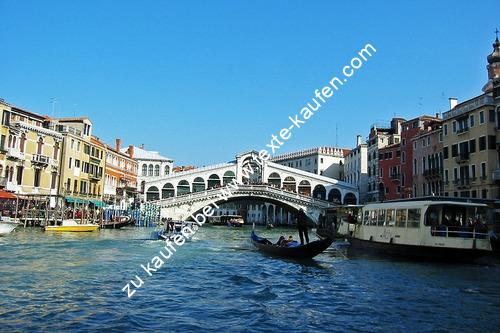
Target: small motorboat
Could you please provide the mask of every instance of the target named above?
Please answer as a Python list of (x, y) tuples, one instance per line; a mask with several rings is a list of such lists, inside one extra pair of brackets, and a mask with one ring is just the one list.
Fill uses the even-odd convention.
[(325, 251), (332, 243), (334, 239), (326, 238), (314, 241), (304, 245), (301, 245), (295, 242), (288, 246), (281, 246), (273, 243), (267, 239), (259, 236), (252, 230), (251, 237), (252, 243), (262, 252), (272, 256), (296, 259), (310, 259)]
[[(182, 230), (186, 227), (190, 228), (193, 233), (194, 233), (200, 228), (196, 223), (188, 221), (169, 221), (159, 230), (152, 232), (151, 237), (154, 240), (173, 240), (176, 235), (181, 235), (184, 237)], [(188, 242), (191, 238), (185, 237)]]
[(62, 232), (91, 232), (96, 230), (100, 227), (99, 226), (98, 224), (80, 224), (75, 221), (75, 220), (63, 220), (61, 225), (45, 226), (44, 229), (45, 231)]
[(3, 219), (0, 222), (0, 236), (6, 235), (10, 233), (20, 225), (19, 222), (18, 222), (14, 220), (6, 220), (5, 218), (1, 218)]
[(128, 225), (132, 224), (132, 218), (129, 216), (119, 216), (110, 221), (104, 222), (99, 226), (103, 229), (119, 229)]

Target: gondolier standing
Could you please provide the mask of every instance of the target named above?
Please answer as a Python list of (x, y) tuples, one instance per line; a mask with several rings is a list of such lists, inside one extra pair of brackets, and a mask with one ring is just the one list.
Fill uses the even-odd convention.
[(309, 243), (308, 231), (307, 222), (307, 217), (303, 209), (300, 209), (300, 210), (297, 217), (297, 228), (298, 228), (301, 245), (305, 244), (304, 243), (304, 237), (307, 244)]

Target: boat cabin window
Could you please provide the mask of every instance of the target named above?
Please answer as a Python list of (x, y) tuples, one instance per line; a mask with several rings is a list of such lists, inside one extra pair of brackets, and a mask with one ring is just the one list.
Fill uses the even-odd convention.
[(396, 212), (396, 227), (400, 227), (404, 228), (406, 227), (407, 211), (406, 209), (397, 209)]
[(421, 213), (421, 209), (408, 209), (408, 214), (407, 227), (410, 228), (418, 228), (420, 224)]
[(441, 211), (440, 207), (432, 206), (430, 206), (427, 210), (425, 216), (425, 225), (428, 226), (438, 226), (440, 223), (440, 219), (439, 219)]
[(367, 210), (364, 211), (363, 223), (364, 225), (368, 225), (369, 217), (369, 211)]
[(385, 224), (385, 210), (379, 210), (378, 212), (377, 225), (380, 226), (384, 226)]
[(393, 209), (387, 209), (386, 216), (386, 226), (395, 226), (395, 210)]
[(377, 223), (377, 210), (372, 210), (370, 211), (369, 212), (369, 216), (368, 225), (376, 225)]

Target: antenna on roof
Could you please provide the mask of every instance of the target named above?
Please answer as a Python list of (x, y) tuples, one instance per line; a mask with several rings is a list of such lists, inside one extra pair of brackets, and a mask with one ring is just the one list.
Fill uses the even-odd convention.
[(336, 127), (335, 131), (336, 137), (335, 142), (335, 146), (338, 147), (338, 123), (336, 123)]
[(55, 108), (56, 100), (55, 98), (51, 98), (50, 102), (52, 105), (52, 117), (55, 117)]

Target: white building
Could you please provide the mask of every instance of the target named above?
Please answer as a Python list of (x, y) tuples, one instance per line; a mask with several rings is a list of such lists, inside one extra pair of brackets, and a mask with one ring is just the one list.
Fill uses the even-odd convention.
[(339, 180), (344, 179), (344, 162), (345, 156), (349, 153), (348, 149), (329, 147), (315, 147), (317, 148), (308, 149), (295, 152), (287, 153), (273, 157), (271, 161), (282, 165), (298, 169), (315, 174)]
[[(145, 183), (150, 182), (170, 174), (173, 168), (173, 160), (169, 158), (162, 156), (156, 151), (149, 151), (144, 149), (144, 144), (139, 147), (133, 146), (133, 157), (138, 163), (138, 173), (137, 177), (138, 191), (141, 198), (142, 199), (144, 195)], [(119, 151), (123, 153), (129, 154), (129, 148), (123, 148)]]
[(359, 202), (364, 204), (368, 190), (368, 153), (367, 144), (362, 142), (362, 138), (358, 134), (356, 146), (345, 158), (344, 170), (345, 174), (345, 181), (349, 183), (358, 187), (360, 198)]

